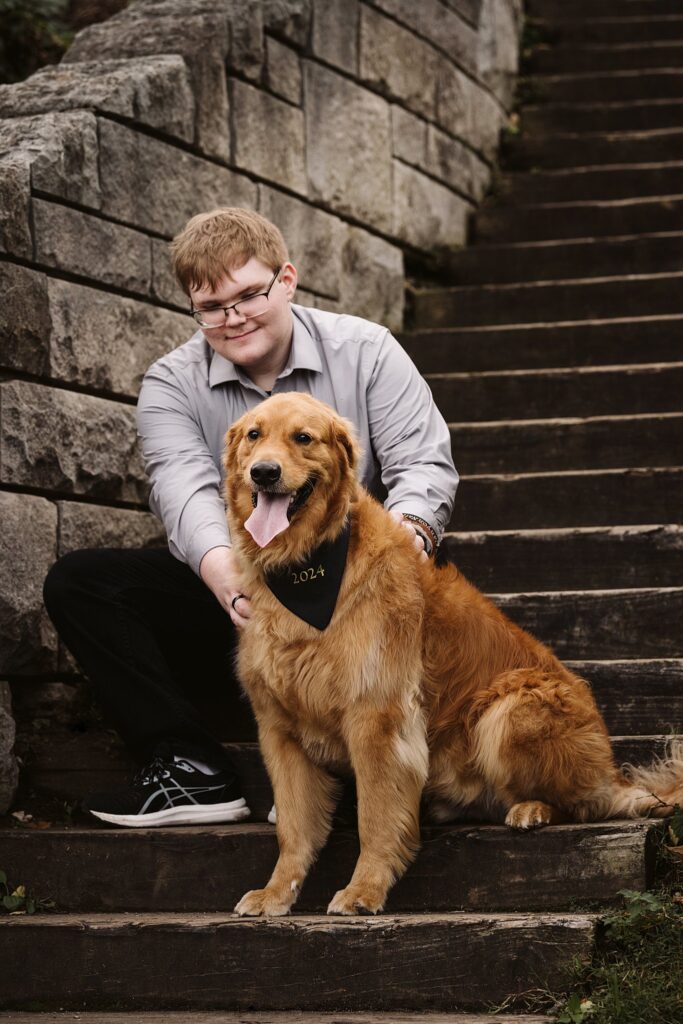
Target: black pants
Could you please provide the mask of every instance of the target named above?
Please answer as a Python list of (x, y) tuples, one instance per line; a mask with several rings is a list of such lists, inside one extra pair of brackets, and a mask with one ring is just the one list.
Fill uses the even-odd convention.
[(144, 763), (160, 744), (170, 741), (175, 751), (219, 767), (232, 767), (220, 740), (255, 738), (255, 727), (247, 700), (240, 696), (233, 665), (237, 635), (229, 617), (212, 594), (191, 569), (164, 550), (149, 549), (137, 550), (100, 549), (76, 551), (61, 558), (50, 571), (44, 585), (45, 604), (57, 631), (89, 679), (106, 716), (135, 757)]

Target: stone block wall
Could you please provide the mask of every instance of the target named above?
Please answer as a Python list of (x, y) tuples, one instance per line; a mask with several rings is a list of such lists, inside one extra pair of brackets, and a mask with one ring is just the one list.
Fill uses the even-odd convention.
[[(135, 438), (134, 405), (142, 374), (153, 360), (192, 335), (186, 300), (171, 274), (167, 243), (195, 213), (225, 204), (256, 208), (281, 226), (301, 275), (299, 301), (370, 317), (396, 329), (402, 322), (405, 254), (415, 257), (465, 243), (468, 215), (486, 192), (500, 134), (509, 110), (517, 63), (521, 0), (187, 0), (138, 0), (110, 20), (82, 30), (59, 66), (44, 68), (23, 83), (0, 87), (0, 516), (0, 810), (6, 809), (17, 781), (11, 702), (28, 709), (21, 727), (29, 736), (38, 706), (45, 721), (63, 719), (67, 691), (78, 684), (77, 668), (60, 648), (40, 600), (43, 577), (57, 556), (83, 546), (163, 544), (163, 531), (146, 509), (147, 487)], [(31, 743), (18, 748), (30, 763)]]

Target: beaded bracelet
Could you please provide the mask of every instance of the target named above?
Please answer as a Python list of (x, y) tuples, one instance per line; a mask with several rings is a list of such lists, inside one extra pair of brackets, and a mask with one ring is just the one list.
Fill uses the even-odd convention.
[(420, 530), (418, 531), (425, 541), (425, 546), (428, 555), (432, 555), (436, 550), (438, 546), (438, 542), (435, 532), (427, 522), (420, 517), (412, 514), (402, 513), (403, 518), (420, 527)]

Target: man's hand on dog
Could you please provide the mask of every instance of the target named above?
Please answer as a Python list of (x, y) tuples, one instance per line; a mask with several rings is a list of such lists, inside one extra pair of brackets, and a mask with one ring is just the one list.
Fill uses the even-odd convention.
[(244, 627), (251, 616), (251, 604), (249, 599), (240, 588), (237, 568), (232, 549), (228, 547), (216, 547), (207, 552), (202, 559), (200, 566), (200, 576), (229, 615), (234, 625), (240, 629)]
[(401, 512), (397, 510), (393, 510), (388, 514), (406, 529), (411, 536), (413, 541), (413, 545), (420, 559), (426, 561), (428, 557), (425, 547), (424, 541), (421, 534), (417, 531), (409, 520), (404, 519)]

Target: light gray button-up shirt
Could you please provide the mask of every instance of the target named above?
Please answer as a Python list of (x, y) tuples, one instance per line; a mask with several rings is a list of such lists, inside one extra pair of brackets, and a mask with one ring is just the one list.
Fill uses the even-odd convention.
[[(450, 518), (458, 477), (452, 461), (449, 431), (416, 367), (387, 329), (360, 318), (292, 305), (294, 328), (289, 360), (274, 385), (273, 392), (304, 391), (330, 405), (354, 424), (363, 450), (360, 480), (386, 507), (417, 515), (431, 525), (439, 540)], [(149, 506), (166, 528), (170, 552), (197, 572), (203, 556), (212, 548), (231, 544), (221, 495), (224, 434), (234, 421), (268, 397), (242, 370), (213, 350), (199, 330), (190, 340), (154, 363), (145, 375), (138, 403), (138, 431), (152, 487)]]

